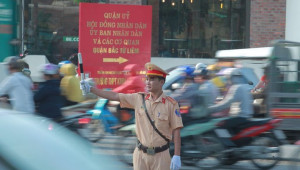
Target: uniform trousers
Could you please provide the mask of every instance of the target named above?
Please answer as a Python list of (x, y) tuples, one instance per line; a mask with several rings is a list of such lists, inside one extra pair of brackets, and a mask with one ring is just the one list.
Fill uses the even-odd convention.
[(166, 150), (162, 152), (157, 153), (153, 155), (148, 155), (150, 154), (145, 153), (137, 148), (135, 148), (133, 155), (133, 164), (134, 170), (169, 170), (170, 168), (171, 159), (169, 151), (169, 149)]

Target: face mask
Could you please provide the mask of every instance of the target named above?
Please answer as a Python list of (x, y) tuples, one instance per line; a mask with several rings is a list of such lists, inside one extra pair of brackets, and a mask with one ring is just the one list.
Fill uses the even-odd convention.
[(24, 68), (22, 71), (24, 75), (29, 76), (31, 75), (31, 71), (27, 68)]

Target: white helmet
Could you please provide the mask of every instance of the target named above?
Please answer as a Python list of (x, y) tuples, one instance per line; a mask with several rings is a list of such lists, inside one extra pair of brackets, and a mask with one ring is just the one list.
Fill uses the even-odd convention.
[(41, 71), (43, 74), (52, 75), (58, 74), (59, 70), (58, 66), (54, 64), (49, 63), (47, 64), (42, 65), (41, 70)]
[(201, 70), (206, 68), (207, 66), (207, 65), (202, 63), (198, 63), (197, 65), (196, 63), (195, 70)]

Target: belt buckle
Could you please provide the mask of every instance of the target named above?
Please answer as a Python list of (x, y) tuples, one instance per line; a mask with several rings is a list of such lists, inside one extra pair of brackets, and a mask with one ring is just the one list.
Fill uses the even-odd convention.
[(148, 147), (147, 150), (147, 154), (152, 155), (156, 154), (155, 153), (154, 147)]

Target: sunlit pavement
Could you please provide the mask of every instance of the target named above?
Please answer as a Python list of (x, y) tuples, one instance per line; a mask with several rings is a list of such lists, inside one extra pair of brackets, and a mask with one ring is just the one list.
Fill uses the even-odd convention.
[[(117, 153), (118, 148), (116, 148), (116, 143), (120, 137), (112, 135), (107, 135), (105, 138), (93, 144), (95, 146), (94, 153), (101, 153), (105, 152), (105, 153), (110, 155), (117, 156), (118, 152)], [(220, 170), (253, 170), (258, 169), (249, 161), (242, 161), (230, 166), (223, 166), (217, 169)], [(298, 159), (300, 156), (300, 146), (288, 145), (286, 145), (282, 147), (283, 154), (283, 158), (289, 158), (293, 157), (295, 158), (294, 154), (298, 151), (299, 151)], [(300, 166), (295, 165), (294, 163), (292, 167), (291, 164), (293, 163), (285, 161), (281, 161), (271, 170), (300, 170)], [(200, 168), (188, 166), (183, 165), (181, 169), (182, 170), (195, 170)], [(123, 165), (125, 166), (120, 169), (129, 170), (133, 169), (133, 168), (125, 164)]]

